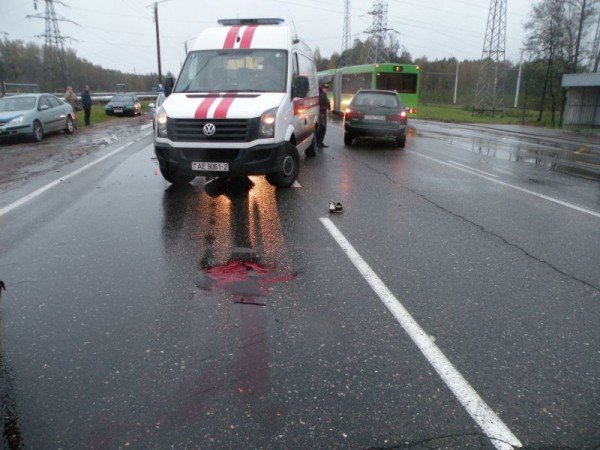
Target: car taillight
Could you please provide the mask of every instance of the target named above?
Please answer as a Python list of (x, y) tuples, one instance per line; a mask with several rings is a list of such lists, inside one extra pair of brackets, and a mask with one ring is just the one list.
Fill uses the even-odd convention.
[(387, 118), (388, 121), (399, 122), (401, 122), (406, 121), (407, 117), (407, 112), (403, 110), (404, 111), (398, 112), (400, 113), (389, 114)]
[(358, 111), (355, 110), (351, 108), (347, 108), (345, 111), (344, 117), (346, 121), (347, 120), (358, 119), (362, 117), (362, 114)]

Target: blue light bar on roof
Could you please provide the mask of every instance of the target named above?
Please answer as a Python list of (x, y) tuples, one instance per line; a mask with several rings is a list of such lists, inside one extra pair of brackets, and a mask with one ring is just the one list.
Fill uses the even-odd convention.
[(237, 18), (235, 19), (222, 19), (218, 20), (218, 24), (225, 26), (231, 26), (260, 25), (279, 25), (284, 23), (284, 19), (278, 18), (247, 18), (243, 19)]

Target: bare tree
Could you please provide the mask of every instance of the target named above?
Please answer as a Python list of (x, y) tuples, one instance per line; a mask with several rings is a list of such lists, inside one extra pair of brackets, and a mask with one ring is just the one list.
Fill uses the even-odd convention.
[(524, 42), (525, 48), (534, 58), (545, 62), (546, 68), (543, 84), (539, 115), (537, 121), (542, 122), (546, 101), (546, 95), (549, 94), (551, 98), (552, 125), (555, 125), (554, 116), (556, 105), (556, 97), (553, 84), (556, 61), (565, 60), (565, 48), (563, 44), (567, 35), (564, 17), (564, 0), (543, 0), (532, 8), (531, 20), (525, 24), (528, 31)]
[(568, 61), (569, 70), (575, 73), (579, 71), (583, 66), (580, 62), (582, 53), (588, 53), (587, 49), (594, 44), (590, 32), (592, 29), (593, 22), (597, 17), (599, 12), (600, 0), (567, 0), (564, 4), (565, 35), (566, 39), (565, 43)]

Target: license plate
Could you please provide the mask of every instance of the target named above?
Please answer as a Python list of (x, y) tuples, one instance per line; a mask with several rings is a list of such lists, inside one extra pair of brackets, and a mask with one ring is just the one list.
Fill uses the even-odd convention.
[(368, 120), (377, 120), (381, 121), (385, 120), (385, 116), (383, 115), (367, 115), (369, 114), (365, 115), (365, 119)]
[(114, 108), (114, 112), (117, 113), (121, 113), (123, 112), (123, 108)]
[(221, 172), (229, 170), (229, 164), (225, 162), (192, 162), (192, 170), (201, 171), (217, 171)]

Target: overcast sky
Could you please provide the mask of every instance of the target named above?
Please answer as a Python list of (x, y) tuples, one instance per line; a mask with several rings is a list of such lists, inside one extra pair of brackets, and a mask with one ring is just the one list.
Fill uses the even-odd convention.
[[(185, 57), (185, 43), (190, 41), (204, 28), (216, 25), (219, 18), (246, 17), (279, 17), (294, 23), (298, 33), (314, 51), (317, 47), (325, 58), (342, 50), (345, 0), (160, 0), (158, 5), (161, 57), (163, 74), (170, 70), (176, 75)], [(56, 17), (68, 20), (59, 21), (60, 34), (73, 40), (65, 40), (65, 46), (74, 49), (78, 56), (96, 65), (129, 73), (147, 74), (158, 71), (155, 25), (153, 19), (154, 2), (150, 0), (63, 0), (55, 2)], [(397, 31), (400, 44), (415, 58), (425, 56), (430, 60), (455, 57), (460, 60), (481, 58), (490, 4), (490, 0), (388, 0), (388, 27)], [(45, 19), (25, 17), (45, 14), (45, 0), (38, 0), (38, 11), (33, 10), (34, 0), (0, 0), (0, 37), (43, 44), (45, 39), (35, 36), (44, 34)], [(525, 32), (523, 25), (531, 11), (533, 0), (507, 0), (506, 58), (517, 64)], [(375, 0), (351, 0), (350, 23), (352, 38), (367, 39), (365, 32), (373, 24), (373, 16), (369, 14)]]

